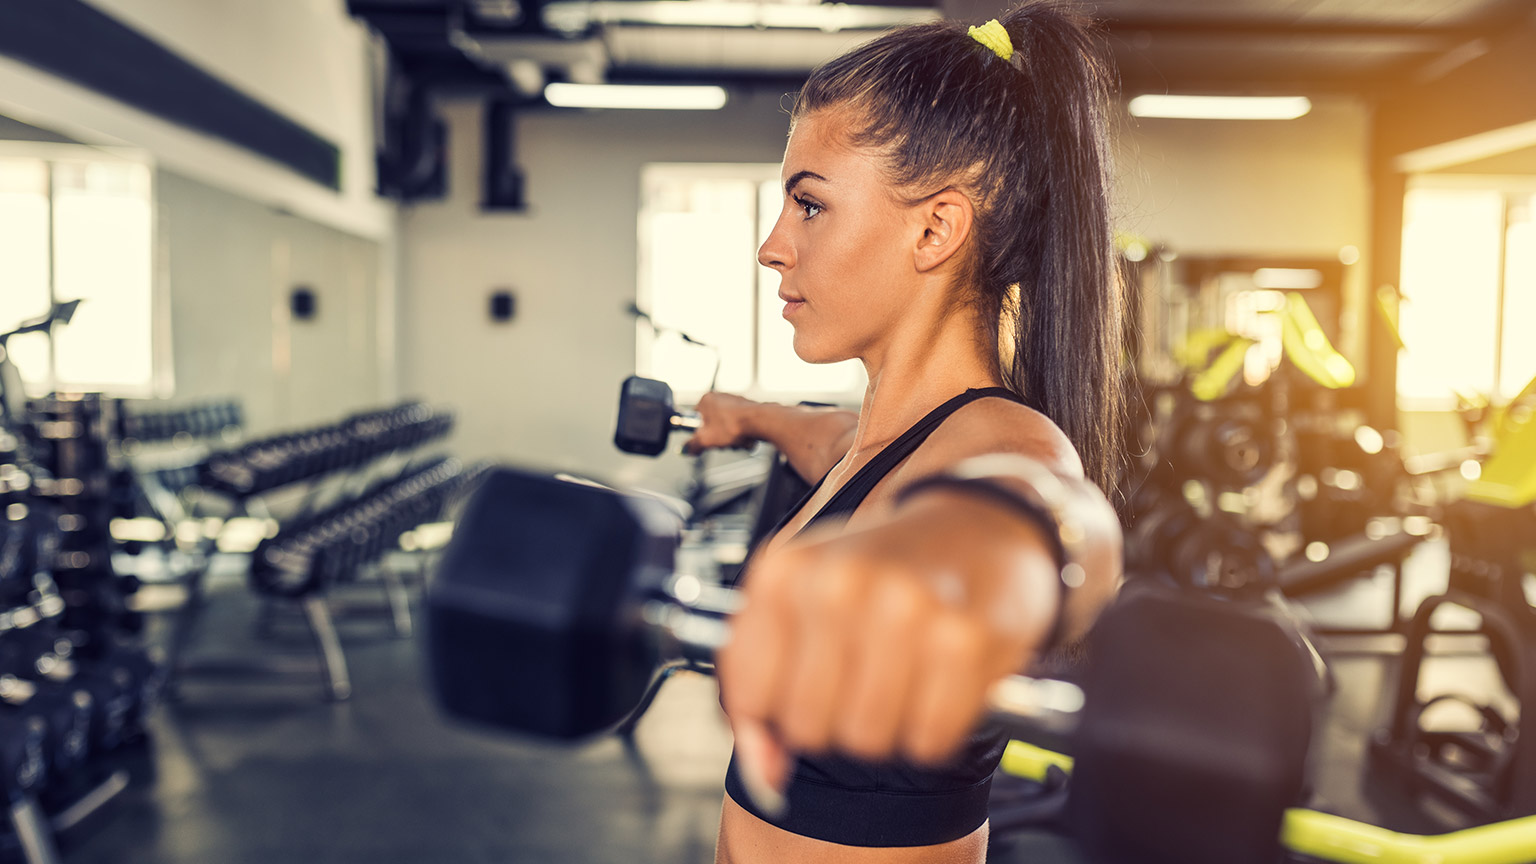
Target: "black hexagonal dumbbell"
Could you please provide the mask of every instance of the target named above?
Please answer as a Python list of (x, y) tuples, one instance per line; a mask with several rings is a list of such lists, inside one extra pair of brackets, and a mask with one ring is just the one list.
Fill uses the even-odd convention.
[(671, 387), (662, 381), (632, 375), (622, 384), (614, 442), (621, 451), (655, 457), (665, 451), (671, 432), (699, 429), (700, 421), (697, 415), (679, 411), (675, 408)]

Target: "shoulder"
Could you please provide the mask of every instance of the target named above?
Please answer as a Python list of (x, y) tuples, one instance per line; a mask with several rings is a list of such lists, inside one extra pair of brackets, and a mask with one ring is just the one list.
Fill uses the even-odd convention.
[(913, 474), (925, 475), (942, 471), (970, 457), (998, 453), (1016, 453), (1033, 458), (1051, 467), (1059, 475), (1082, 477), (1084, 472), (1080, 456), (1063, 431), (1045, 415), (1029, 407), (1004, 398), (984, 398), (971, 403), (958, 410), (939, 427), (913, 456), (910, 466)]

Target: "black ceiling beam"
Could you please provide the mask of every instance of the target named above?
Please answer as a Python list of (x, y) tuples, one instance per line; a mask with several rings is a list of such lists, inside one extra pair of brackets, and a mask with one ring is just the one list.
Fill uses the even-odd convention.
[(166, 120), (224, 140), (281, 163), (301, 175), (334, 190), (340, 188), (340, 151), (335, 144), (219, 79), (119, 21), (78, 0), (50, 0), (46, 2), (0, 2), (0, 52)]

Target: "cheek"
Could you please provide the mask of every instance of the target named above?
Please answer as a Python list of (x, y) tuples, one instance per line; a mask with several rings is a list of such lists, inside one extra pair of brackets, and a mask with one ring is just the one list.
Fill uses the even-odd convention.
[(864, 225), (858, 230), (827, 238), (815, 265), (813, 278), (818, 285), (826, 307), (836, 307), (840, 312), (861, 311), (872, 313), (891, 300), (892, 288), (902, 281), (900, 248), (891, 229), (883, 225)]
[(899, 226), (872, 219), (840, 232), (827, 232), (802, 248), (797, 275), (812, 302), (805, 315), (795, 322), (794, 349), (804, 361), (818, 363), (837, 362), (853, 356), (879, 334), (890, 328), (906, 306), (901, 294), (907, 284), (902, 275), (910, 273), (910, 266), (903, 269)]

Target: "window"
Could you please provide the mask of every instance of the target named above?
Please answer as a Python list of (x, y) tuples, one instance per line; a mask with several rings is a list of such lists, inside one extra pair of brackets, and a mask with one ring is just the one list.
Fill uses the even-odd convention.
[[(705, 392), (715, 376), (717, 389), (779, 399), (836, 399), (858, 391), (863, 385), (863, 370), (857, 361), (811, 366), (793, 354), (791, 326), (781, 317), (778, 273), (756, 263), (756, 250), (775, 225), (782, 197), (778, 164), (695, 165), (652, 164), (642, 171), (642, 198), (639, 225), (639, 306), (650, 315), (655, 327), (642, 320), (637, 329), (637, 368), (641, 374), (665, 380), (686, 399)], [(709, 348), (684, 341), (683, 333)]]
[(55, 330), (53, 346), (42, 333), (14, 337), (8, 346), (29, 390), (101, 390), (119, 395), (150, 396), (155, 384), (151, 171), (144, 162), (83, 146), (29, 144), (0, 149), (0, 332), (10, 331), (21, 321), (46, 314), (54, 301), (83, 300), (71, 323)]
[(1406, 348), (1399, 360), (1398, 393), (1402, 406), (1410, 410), (1446, 410), (1454, 404), (1455, 393), (1493, 395), (1499, 402), (1515, 396), (1536, 374), (1536, 342), (1524, 335), (1536, 315), (1536, 190), (1485, 178), (1425, 178), (1414, 184), (1405, 201), (1401, 288), (1404, 298), (1400, 315), (1400, 328)]

